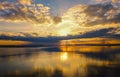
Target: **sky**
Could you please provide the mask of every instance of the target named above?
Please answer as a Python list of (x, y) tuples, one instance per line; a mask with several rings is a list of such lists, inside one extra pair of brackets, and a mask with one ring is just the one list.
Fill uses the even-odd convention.
[[(47, 6), (51, 8), (51, 13), (53, 14), (57, 14), (55, 15), (60, 14), (61, 14), (67, 10), (69, 8), (79, 4), (93, 4), (98, 3), (104, 1), (111, 1), (109, 0), (35, 0), (35, 3), (38, 4), (45, 4), (43, 5)], [(16, 2), (19, 0), (0, 0), (2, 2), (8, 1), (11, 2)], [(26, 0), (22, 0), (24, 1)]]
[[(9, 36), (32, 37), (37, 37), (56, 36), (66, 36), (70, 35), (74, 36), (77, 35), (81, 35), (88, 34), (93, 32), (98, 31), (98, 32), (102, 30), (103, 32), (101, 32), (101, 33), (105, 32), (103, 30), (108, 30), (108, 32), (107, 33), (112, 35), (115, 34), (120, 34), (120, 28), (119, 24), (120, 18), (120, 0), (35, 0), (35, 2), (33, 2), (37, 5), (34, 5), (32, 0), (0, 0), (0, 36)], [(59, 18), (55, 19), (54, 16), (60, 16)]]

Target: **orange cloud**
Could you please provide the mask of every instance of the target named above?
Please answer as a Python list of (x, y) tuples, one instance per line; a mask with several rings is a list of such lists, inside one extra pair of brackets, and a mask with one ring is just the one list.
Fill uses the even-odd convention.
[(120, 0), (112, 0), (113, 3), (120, 1)]
[(25, 5), (30, 5), (32, 2), (32, 0), (18, 0), (19, 3)]

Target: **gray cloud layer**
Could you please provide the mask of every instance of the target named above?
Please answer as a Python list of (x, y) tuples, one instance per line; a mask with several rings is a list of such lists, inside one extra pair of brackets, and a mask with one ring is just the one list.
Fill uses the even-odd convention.
[(114, 6), (112, 4), (108, 3), (109, 4), (105, 4), (93, 5), (88, 6), (88, 7), (84, 12), (91, 18), (97, 18), (93, 21), (91, 21), (86, 24), (92, 24), (90, 25), (94, 24), (93, 25), (99, 24), (112, 23), (119, 23), (120, 21), (120, 9), (118, 8), (114, 8)]

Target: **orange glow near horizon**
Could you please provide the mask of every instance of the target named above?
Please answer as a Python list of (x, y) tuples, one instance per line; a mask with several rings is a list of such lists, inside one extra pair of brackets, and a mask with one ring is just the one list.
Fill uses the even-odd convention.
[(0, 40), (0, 45), (4, 45), (2, 46), (9, 45), (23, 45), (30, 44), (30, 42), (23, 41), (19, 41), (7, 40)]
[[(120, 47), (118, 46), (110, 46), (108, 45), (116, 44), (120, 44), (120, 40), (112, 39), (98, 38), (86, 38), (84, 39), (79, 39), (67, 40), (67, 44), (66, 41), (66, 40), (61, 41), (60, 44), (60, 50), (64, 52), (66, 51), (67, 52), (77, 52), (75, 51), (82, 52), (99, 52), (104, 51), (102, 52), (107, 51), (117, 49)], [(92, 46), (93, 45), (95, 46)], [(99, 46), (100, 45), (102, 46)], [(107, 46), (104, 46), (105, 45)]]

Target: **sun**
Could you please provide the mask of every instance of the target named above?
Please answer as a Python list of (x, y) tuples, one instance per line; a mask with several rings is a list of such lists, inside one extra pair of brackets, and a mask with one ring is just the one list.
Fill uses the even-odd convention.
[(69, 35), (70, 31), (71, 30), (65, 29), (63, 29), (59, 31), (58, 34), (60, 36), (65, 36)]

